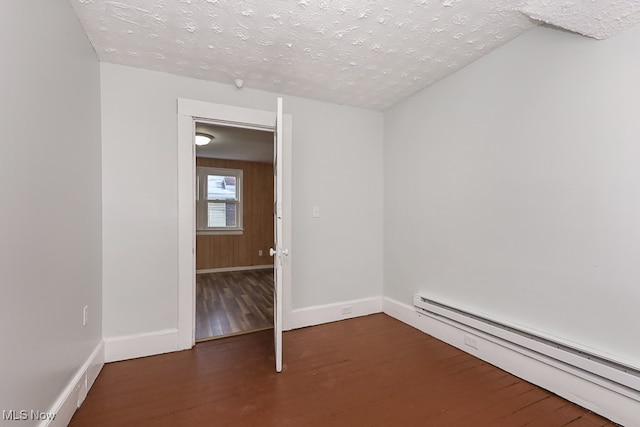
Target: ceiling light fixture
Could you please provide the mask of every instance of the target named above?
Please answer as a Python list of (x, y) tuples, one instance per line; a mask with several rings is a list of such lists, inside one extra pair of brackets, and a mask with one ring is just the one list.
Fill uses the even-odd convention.
[(212, 136), (207, 134), (201, 133), (196, 133), (195, 138), (195, 144), (198, 146), (204, 146), (209, 144), (215, 138)]

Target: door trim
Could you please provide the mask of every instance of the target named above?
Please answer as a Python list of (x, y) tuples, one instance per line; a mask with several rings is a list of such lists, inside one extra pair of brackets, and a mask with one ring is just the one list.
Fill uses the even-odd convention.
[[(178, 106), (178, 281), (178, 330), (180, 350), (192, 348), (195, 343), (195, 190), (195, 147), (193, 138), (195, 133), (195, 120), (204, 120), (221, 121), (241, 127), (246, 126), (275, 130), (276, 112), (252, 109), (179, 98), (177, 102)], [(292, 165), (292, 115), (283, 114), (283, 244), (292, 251), (291, 215), (292, 209), (291, 175)], [(292, 322), (292, 255), (283, 260), (283, 330), (290, 330)]]

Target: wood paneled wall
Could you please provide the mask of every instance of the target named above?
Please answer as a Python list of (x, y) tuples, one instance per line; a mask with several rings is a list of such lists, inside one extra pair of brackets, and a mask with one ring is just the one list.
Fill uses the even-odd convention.
[[(273, 246), (274, 235), (273, 216), (273, 165), (269, 163), (263, 163), (205, 158), (196, 158), (196, 166), (228, 168), (243, 170), (243, 219), (244, 233), (240, 235), (196, 235), (196, 270), (261, 265), (273, 265), (273, 257), (269, 256), (269, 248)], [(263, 250), (263, 256), (258, 256), (259, 250)]]

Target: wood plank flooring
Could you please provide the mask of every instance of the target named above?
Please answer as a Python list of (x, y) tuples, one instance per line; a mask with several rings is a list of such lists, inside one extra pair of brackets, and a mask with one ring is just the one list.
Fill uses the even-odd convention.
[(200, 341), (233, 334), (244, 333), (273, 327), (273, 269), (254, 270), (201, 274), (196, 274), (196, 341)]
[(71, 426), (352, 426), (567, 426), (571, 427), (614, 426), (609, 421), (385, 315), (379, 314), (286, 332), (284, 336), (284, 370), (280, 375), (274, 372), (273, 337), (271, 330), (200, 343), (192, 350), (108, 364), (103, 369), (87, 398), (71, 421)]

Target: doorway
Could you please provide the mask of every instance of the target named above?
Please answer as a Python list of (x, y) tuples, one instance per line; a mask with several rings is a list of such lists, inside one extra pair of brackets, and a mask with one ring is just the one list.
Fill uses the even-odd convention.
[(273, 259), (268, 250), (274, 246), (274, 232), (273, 211), (274, 189), (273, 182), (274, 132), (200, 121), (195, 122), (196, 150), (195, 156), (196, 218), (196, 245), (195, 341), (199, 342), (273, 328), (273, 298), (274, 284)]
[[(250, 128), (275, 131), (276, 120), (279, 115), (275, 111), (259, 110), (186, 99), (178, 99), (178, 275), (178, 342), (177, 349), (191, 349), (195, 343), (195, 207), (194, 199), (195, 191), (195, 170), (194, 166), (195, 152), (193, 141), (196, 121), (200, 120), (226, 124), (239, 125)], [(282, 241), (289, 249), (293, 250), (291, 243), (292, 183), (291, 177), (292, 165), (292, 116), (283, 114), (281, 162), (282, 168)], [(281, 262), (282, 275), (280, 275), (282, 295), (282, 305), (276, 309), (282, 316), (282, 330), (292, 329), (292, 256), (285, 256)]]

